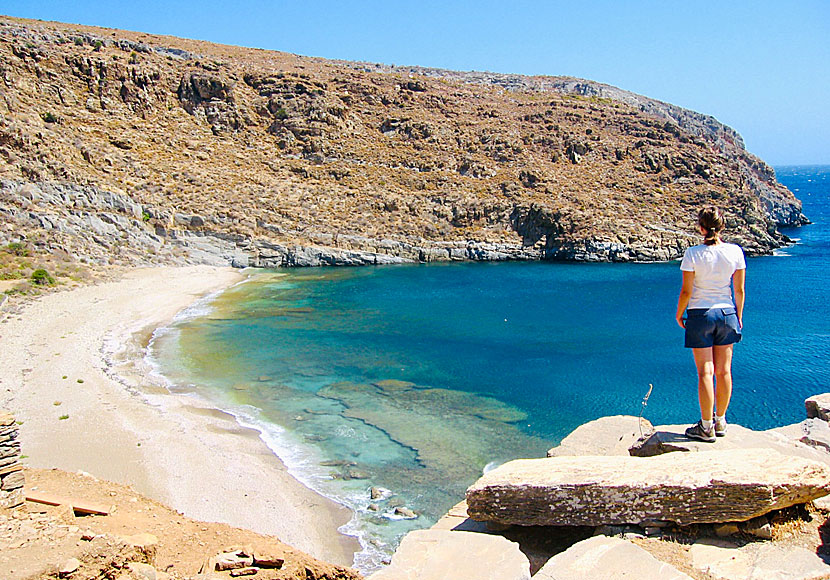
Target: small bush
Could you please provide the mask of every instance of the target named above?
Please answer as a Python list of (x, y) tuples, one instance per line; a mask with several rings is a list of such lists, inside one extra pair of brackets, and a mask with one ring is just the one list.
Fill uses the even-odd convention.
[(74, 40), (75, 45), (78, 46), (83, 46), (84, 42), (83, 38), (81, 37), (76, 37)]
[(29, 250), (23, 243), (19, 242), (13, 242), (6, 245), (5, 250), (10, 253), (14, 255), (24, 257), (30, 254)]
[(103, 45), (103, 42), (100, 40), (96, 40), (94, 44), (94, 50), (98, 53), (101, 49)]
[(33, 271), (30, 278), (33, 284), (42, 286), (47, 285), (55, 285), (55, 279), (44, 269), (40, 268)]
[(69, 418), (69, 417), (68, 413), (67, 415), (61, 415), (59, 418), (59, 420), (65, 420)]
[(42, 120), (47, 123), (57, 123), (58, 119), (54, 114), (50, 112), (45, 112), (47, 113), (42, 113), (41, 116)]
[(281, 107), (274, 114), (275, 118), (279, 120), (283, 120), (287, 118), (288, 117), (288, 113), (285, 109)]

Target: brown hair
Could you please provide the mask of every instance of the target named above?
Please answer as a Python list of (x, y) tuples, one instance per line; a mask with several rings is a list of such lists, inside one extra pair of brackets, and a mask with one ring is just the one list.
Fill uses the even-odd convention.
[(722, 213), (716, 206), (709, 206), (700, 210), (698, 217), (698, 224), (706, 231), (704, 242), (707, 246), (715, 244), (719, 241), (719, 233), (723, 230), (725, 221)]

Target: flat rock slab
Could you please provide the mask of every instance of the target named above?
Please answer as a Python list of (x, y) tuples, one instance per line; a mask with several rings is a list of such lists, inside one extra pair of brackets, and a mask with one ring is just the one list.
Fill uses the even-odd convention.
[(740, 548), (728, 542), (710, 539), (697, 541), (690, 549), (693, 566), (702, 572), (706, 573), (717, 579), (732, 580), (806, 580), (830, 578), (830, 566), (818, 555), (813, 551), (798, 546), (781, 546), (766, 542), (760, 542), (749, 544)]
[(528, 559), (519, 549), (519, 545), (500, 536), (470, 532), (429, 529), (410, 532), (405, 536), (392, 558), (390, 566), (370, 576), (370, 580), (530, 580), (530, 565)]
[(736, 424), (729, 424), (726, 437), (718, 438), (715, 443), (710, 443), (688, 439), (684, 433), (688, 425), (663, 425), (655, 427), (655, 432), (644, 441), (636, 442), (629, 451), (632, 456), (649, 457), (677, 451), (686, 452), (707, 452), (734, 449), (752, 450), (761, 448), (774, 450), (786, 455), (796, 456), (830, 464), (830, 454), (823, 448), (803, 444), (799, 439), (805, 435), (805, 428), (802, 423), (786, 432), (780, 429), (765, 431), (755, 431)]
[(596, 536), (575, 544), (567, 550), (553, 557), (533, 576), (533, 580), (581, 580), (592, 578), (607, 580), (640, 579), (683, 580), (693, 580), (688, 576), (667, 563), (659, 561), (644, 549), (620, 538), (601, 536)]
[(642, 434), (647, 434), (653, 432), (653, 426), (647, 420), (632, 416), (617, 415), (600, 418), (581, 425), (562, 440), (560, 444), (547, 452), (548, 457), (564, 456), (607, 455), (628, 455), (630, 447), (635, 444)]
[(830, 452), (830, 424), (824, 420), (816, 418), (809, 418), (801, 423), (802, 431), (802, 436), (799, 441), (807, 445), (821, 450), (825, 452)]
[(606, 525), (639, 524), (645, 520), (662, 520), (682, 524), (745, 521), (773, 510), (807, 502), (830, 493), (830, 467), (822, 463), (798, 457), (786, 456), (769, 449), (739, 450), (698, 453), (671, 453), (649, 458), (615, 456), (605, 457), (562, 457), (516, 460), (505, 464), (486, 474), (468, 489), (466, 495), (469, 516), (475, 520), (521, 525)]

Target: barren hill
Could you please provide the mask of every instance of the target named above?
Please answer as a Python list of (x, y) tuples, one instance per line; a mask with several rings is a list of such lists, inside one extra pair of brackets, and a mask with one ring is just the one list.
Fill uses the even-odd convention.
[(64, 250), (71, 259), (99, 263), (149, 263), (179, 259), (221, 261), (262, 266), (371, 263), (460, 259), (569, 259), (595, 261), (662, 260), (676, 258), (695, 241), (694, 218), (699, 205), (712, 202), (727, 210), (729, 237), (754, 254), (768, 253), (786, 241), (775, 226), (804, 224), (800, 201), (776, 181), (773, 170), (745, 149), (739, 134), (710, 117), (594, 82), (570, 78), (469, 73), (335, 61), (132, 32), (0, 17), (0, 244), (21, 241), (40, 254)]

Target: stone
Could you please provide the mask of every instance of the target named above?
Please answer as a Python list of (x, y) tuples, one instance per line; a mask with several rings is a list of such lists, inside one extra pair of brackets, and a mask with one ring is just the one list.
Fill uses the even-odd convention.
[(606, 525), (602, 525), (595, 528), (595, 529), (592, 535), (596, 536), (600, 535), (609, 536), (620, 536), (624, 534), (626, 530), (626, 526), (617, 525), (617, 526)]
[(825, 421), (830, 421), (830, 393), (825, 393), (823, 394), (815, 395), (806, 399), (805, 404), (806, 414), (808, 419), (815, 418)]
[(801, 424), (803, 434), (799, 441), (812, 447), (819, 448), (825, 451), (830, 451), (830, 424), (825, 420), (814, 418), (804, 420)]
[(795, 546), (783, 546), (767, 542), (754, 542), (740, 548), (734, 544), (723, 540), (703, 539), (694, 543), (689, 550), (693, 567), (713, 578), (727, 580), (802, 580), (826, 578), (830, 575), (830, 568), (815, 551)]
[(436, 580), (450, 578), (454, 580), (530, 580), (530, 563), (517, 544), (499, 536), (470, 532), (427, 529), (414, 531), (406, 535), (392, 558), (389, 566), (369, 576), (370, 580)]
[(735, 535), (740, 532), (740, 528), (736, 523), (732, 522), (728, 522), (726, 523), (713, 526), (716, 536), (721, 537), (726, 537)]
[(2, 477), (2, 484), (0, 484), (0, 488), (4, 491), (10, 491), (23, 488), (25, 484), (25, 479), (22, 471), (16, 471)]
[(692, 580), (689, 576), (678, 570), (669, 564), (659, 561), (647, 551), (632, 543), (618, 538), (605, 536), (595, 536), (575, 544), (565, 551), (558, 554), (552, 558), (533, 576), (533, 580), (581, 580), (591, 578), (610, 580), (635, 578), (669, 580)]
[(232, 577), (239, 577), (255, 575), (258, 573), (258, 569), (254, 567), (247, 567), (231, 570), (230, 575)]
[(148, 533), (141, 533), (123, 538), (126, 543), (136, 548), (146, 557), (147, 561), (151, 564), (155, 562), (156, 553), (158, 545), (158, 539), (155, 535)]
[(374, 486), (370, 488), (370, 498), (373, 500), (383, 499), (387, 493), (384, 489), (379, 487)]
[(746, 533), (762, 539), (772, 539), (772, 528), (766, 517), (758, 517), (750, 520), (743, 525), (743, 531)]
[(81, 562), (76, 558), (70, 558), (63, 563), (59, 568), (58, 573), (60, 577), (67, 577), (74, 573), (80, 568)]
[(648, 435), (655, 429), (647, 420), (632, 416), (620, 416), (604, 417), (591, 421), (580, 426), (563, 439), (559, 445), (549, 450), (547, 457), (564, 456), (604, 455), (629, 455), (628, 449), (640, 438), (642, 429), (642, 433)]
[(217, 571), (223, 571), (243, 568), (252, 566), (254, 561), (252, 556), (247, 555), (241, 550), (236, 550), (238, 551), (221, 553), (216, 556), (215, 569)]
[(258, 552), (255, 551), (252, 555), (253, 557), (253, 565), (262, 568), (269, 568), (278, 569), (282, 567), (284, 563), (284, 559), (270, 554)]
[[(639, 441), (629, 449), (631, 456), (648, 457), (677, 451), (686, 452), (709, 452), (733, 449), (771, 449), (786, 455), (791, 455), (822, 462), (830, 465), (830, 454), (821, 449), (815, 449), (798, 441), (790, 434), (782, 433), (780, 429), (765, 431), (755, 431), (736, 424), (729, 424), (727, 436), (717, 440), (716, 444), (709, 443), (688, 439), (685, 435), (685, 430), (689, 425), (663, 425), (655, 427), (654, 433), (643, 441)], [(800, 431), (803, 435), (803, 426)]]
[(815, 499), (813, 502), (814, 506), (820, 511), (826, 513), (830, 513), (830, 496), (826, 496), (824, 497)]
[(157, 580), (157, 572), (154, 567), (148, 564), (144, 563), (128, 562), (127, 567), (134, 575), (143, 580)]
[(682, 525), (748, 520), (773, 510), (807, 502), (830, 493), (830, 467), (815, 461), (784, 455), (772, 450), (756, 449), (751, 453), (741, 450), (714, 451), (706, 453), (672, 453), (649, 458), (613, 456), (607, 457), (560, 457), (511, 461), (484, 475), (466, 491), (468, 514), (472, 519), (522, 525), (571, 525), (638, 524), (646, 519), (665, 520)]
[(417, 519), (418, 515), (410, 509), (402, 506), (403, 507), (396, 507), (394, 510), (394, 514), (403, 518), (404, 519)]
[(5, 427), (14, 425), (15, 421), (14, 416), (10, 413), (4, 411), (0, 411), (0, 427)]

